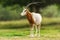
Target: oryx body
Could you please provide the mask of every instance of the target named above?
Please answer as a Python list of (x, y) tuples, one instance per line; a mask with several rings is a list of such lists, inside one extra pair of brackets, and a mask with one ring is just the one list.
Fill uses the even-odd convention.
[(31, 13), (33, 18), (36, 25), (40, 25), (40, 24), (42, 20), (42, 16), (38, 13), (33, 12)]

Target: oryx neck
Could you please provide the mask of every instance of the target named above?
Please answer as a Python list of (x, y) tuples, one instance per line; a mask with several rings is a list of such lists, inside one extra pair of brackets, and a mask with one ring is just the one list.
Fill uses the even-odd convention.
[(32, 16), (31, 12), (27, 12), (27, 14), (26, 15), (28, 20), (30, 24), (34, 24), (33, 16)]

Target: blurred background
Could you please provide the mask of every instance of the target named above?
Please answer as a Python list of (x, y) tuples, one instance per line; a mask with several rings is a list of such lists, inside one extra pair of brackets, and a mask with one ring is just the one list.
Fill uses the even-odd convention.
[[(42, 22), (41, 31), (41, 36), (43, 36), (47, 34), (50, 35), (56, 35), (54, 34), (58, 35), (56, 34), (60, 33), (60, 0), (0, 0), (0, 36), (24, 36), (25, 34), (25, 36), (29, 34), (29, 28), (30, 26), (26, 18), (26, 16), (22, 16), (24, 17), (20, 16), (21, 11), (22, 13), (23, 7), (24, 7), (30, 3), (33, 2), (40, 2), (42, 3), (35, 4), (30, 6), (29, 9), (31, 12), (36, 12), (41, 14), (43, 18)], [(53, 33), (52, 34), (52, 32), (53, 32)], [(4, 35), (4, 33), (5, 33), (5, 34)]]

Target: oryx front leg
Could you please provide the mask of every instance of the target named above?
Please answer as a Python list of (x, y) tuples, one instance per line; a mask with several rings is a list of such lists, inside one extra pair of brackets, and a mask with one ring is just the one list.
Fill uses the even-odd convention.
[(34, 37), (34, 24), (32, 24), (30, 30), (30, 37)]

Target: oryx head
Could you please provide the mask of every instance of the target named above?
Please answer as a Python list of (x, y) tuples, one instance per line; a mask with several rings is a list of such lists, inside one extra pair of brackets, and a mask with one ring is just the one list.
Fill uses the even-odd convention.
[(21, 15), (22, 16), (26, 15), (27, 9), (28, 8), (23, 8), (23, 12), (22, 10)]

